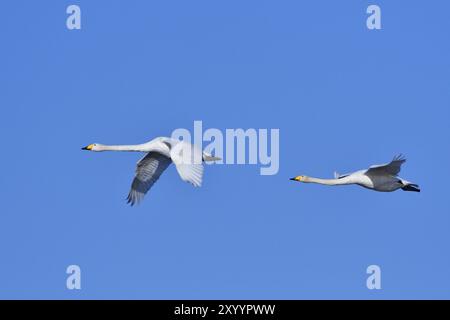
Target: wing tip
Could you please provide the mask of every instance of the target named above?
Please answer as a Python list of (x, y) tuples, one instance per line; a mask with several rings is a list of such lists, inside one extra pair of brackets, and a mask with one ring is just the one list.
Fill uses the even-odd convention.
[(129, 204), (132, 208), (135, 205), (140, 203), (142, 199), (142, 197), (140, 197), (134, 194), (133, 193), (131, 190), (126, 199), (128, 205)]
[(401, 153), (399, 154), (395, 156), (394, 155), (393, 161), (399, 161), (406, 162), (406, 157)]
[(129, 204), (131, 207), (134, 206), (134, 202), (135, 203), (131, 197), (130, 194), (129, 194), (125, 200), (126, 200), (127, 204)]

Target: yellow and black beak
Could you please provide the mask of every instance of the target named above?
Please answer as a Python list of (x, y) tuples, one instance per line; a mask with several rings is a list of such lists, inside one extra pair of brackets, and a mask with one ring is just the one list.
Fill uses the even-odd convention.
[(81, 148), (81, 150), (92, 150), (92, 149), (94, 145), (92, 144), (89, 145), (85, 147)]
[(301, 181), (301, 176), (296, 176), (298, 177), (290, 178), (290, 180), (295, 181)]

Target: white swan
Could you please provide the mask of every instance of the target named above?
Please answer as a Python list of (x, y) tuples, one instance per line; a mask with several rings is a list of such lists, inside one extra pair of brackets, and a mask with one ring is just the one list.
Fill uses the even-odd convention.
[(382, 192), (391, 192), (400, 189), (407, 191), (421, 192), (418, 185), (405, 180), (398, 177), (398, 173), (400, 172), (401, 166), (406, 160), (401, 155), (396, 157), (388, 164), (378, 165), (371, 166), (369, 169), (357, 171), (353, 173), (342, 175), (335, 173), (335, 179), (322, 179), (304, 176), (298, 176), (289, 180), (291, 180), (308, 183), (315, 183), (334, 186), (335, 185), (343, 185), (356, 184), (369, 189)]
[(94, 143), (81, 149), (99, 152), (102, 151), (127, 151), (144, 152), (148, 153), (138, 161), (135, 175), (127, 200), (132, 206), (137, 203), (139, 203), (148, 191), (159, 178), (165, 169), (173, 162), (182, 180), (190, 183), (196, 187), (201, 186), (203, 174), (203, 161), (213, 161), (221, 159), (203, 152), (195, 146), (187, 142), (165, 137), (158, 137), (144, 144), (132, 145), (105, 145)]

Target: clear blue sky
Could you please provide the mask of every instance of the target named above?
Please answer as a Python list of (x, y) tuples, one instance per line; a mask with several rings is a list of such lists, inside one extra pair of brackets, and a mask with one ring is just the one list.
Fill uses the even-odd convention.
[[(0, 85), (2, 164), (0, 214), (0, 298), (247, 298), (262, 299), (339, 298), (450, 298), (450, 205), (448, 191), (450, 152), (448, 147), (450, 108), (450, 26), (448, 1), (196, 1), (8, 1), (1, 3), (0, 34)], [(174, 128), (192, 128), (194, 120), (202, 120), (205, 128), (280, 128), (280, 172), (274, 176), (260, 176), (258, 166), (207, 166), (203, 186), (199, 190), (181, 181), (171, 166), (139, 206), (131, 208), (124, 203), (139, 154), (81, 152), (80, 148), (90, 143), (133, 144), (171, 133)], [(389, 161), (397, 153), (403, 153), (409, 158), (400, 175), (421, 185), (422, 192), (377, 193), (355, 186), (334, 188), (294, 183), (288, 179), (298, 173), (329, 178), (335, 170), (346, 172)], [(369, 31), (366, 27), (366, 7), (374, 2), (382, 7), (382, 31)], [(82, 30), (70, 31), (66, 29), (66, 7), (72, 3), (82, 6)], [(82, 268), (82, 291), (66, 290), (66, 266), (77, 263)], [(382, 291), (371, 291), (366, 288), (366, 268), (373, 263), (382, 268)]]

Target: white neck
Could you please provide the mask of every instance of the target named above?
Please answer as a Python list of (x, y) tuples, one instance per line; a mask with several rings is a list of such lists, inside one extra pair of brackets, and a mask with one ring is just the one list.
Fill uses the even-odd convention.
[(315, 183), (325, 185), (331, 185), (329, 186), (338, 185), (345, 185), (353, 183), (346, 178), (336, 179), (323, 179), (311, 177), (305, 177), (305, 178), (303, 181), (303, 182), (308, 183)]
[(97, 151), (128, 151), (143, 152), (147, 151), (145, 149), (145, 145), (141, 144), (139, 145), (97, 145)]

